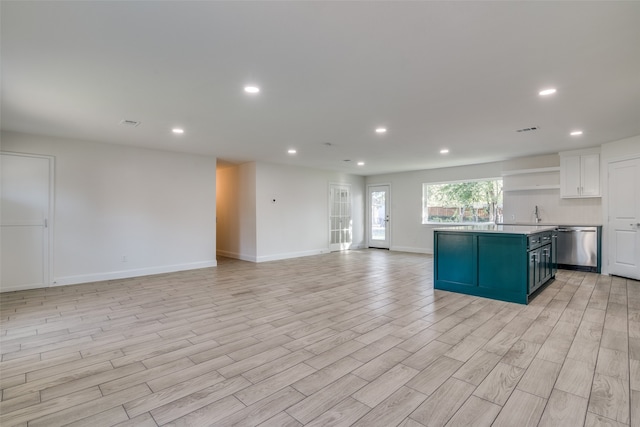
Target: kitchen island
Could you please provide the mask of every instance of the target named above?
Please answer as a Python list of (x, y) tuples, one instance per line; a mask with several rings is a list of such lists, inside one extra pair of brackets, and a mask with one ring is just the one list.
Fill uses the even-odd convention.
[(454, 226), (434, 229), (434, 288), (517, 303), (526, 304), (533, 293), (554, 278), (557, 270), (556, 252), (557, 231), (555, 226), (491, 225)]

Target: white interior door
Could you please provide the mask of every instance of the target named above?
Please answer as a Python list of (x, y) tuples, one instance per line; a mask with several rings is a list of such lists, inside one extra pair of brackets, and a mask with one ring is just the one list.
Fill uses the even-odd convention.
[(51, 182), (53, 159), (48, 157), (21, 155), (9, 153), (2, 153), (0, 167), (0, 197), (1, 201), (0, 216), (0, 292), (46, 287), (49, 286), (49, 244), (50, 240), (49, 225), (51, 201)]
[(329, 205), (330, 209), (329, 216), (330, 248), (331, 251), (337, 251), (349, 249), (352, 243), (352, 204), (350, 190), (350, 185), (346, 184), (331, 184), (329, 190)]
[(369, 193), (368, 202), (369, 207), (368, 222), (368, 247), (389, 249), (390, 245), (390, 233), (389, 226), (390, 222), (389, 207), (389, 201), (390, 189), (389, 185), (368, 186)]
[(609, 273), (629, 278), (640, 279), (640, 158), (609, 163), (609, 178), (608, 187), (609, 204), (608, 208), (609, 214), (608, 228), (609, 232)]

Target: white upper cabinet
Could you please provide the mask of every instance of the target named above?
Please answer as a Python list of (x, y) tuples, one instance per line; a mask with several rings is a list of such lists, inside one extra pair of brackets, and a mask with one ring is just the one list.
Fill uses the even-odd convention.
[(561, 193), (561, 198), (576, 198), (601, 197), (600, 186), (600, 157), (599, 150), (587, 150), (560, 153), (561, 159), (560, 173)]

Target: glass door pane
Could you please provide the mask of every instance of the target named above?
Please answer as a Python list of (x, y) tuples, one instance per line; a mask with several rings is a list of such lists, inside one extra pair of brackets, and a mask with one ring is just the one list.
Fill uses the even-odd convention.
[(368, 234), (368, 247), (384, 248), (388, 249), (390, 240), (389, 237), (389, 185), (382, 186), (369, 186), (369, 210), (368, 221), (369, 225)]
[(329, 204), (330, 210), (329, 214), (330, 250), (335, 251), (349, 249), (352, 242), (352, 229), (351, 208), (350, 185), (343, 185), (331, 184), (329, 192)]
[(373, 191), (371, 194), (371, 213), (372, 217), (371, 226), (371, 240), (385, 240), (386, 230), (386, 192), (382, 191)]

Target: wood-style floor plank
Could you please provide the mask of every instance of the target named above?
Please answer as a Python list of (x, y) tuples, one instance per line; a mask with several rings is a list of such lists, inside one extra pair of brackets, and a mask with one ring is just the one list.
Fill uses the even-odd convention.
[(373, 250), (361, 250), (255, 264), (221, 257), (216, 268), (0, 294), (0, 424), (4, 426), (235, 426), (400, 426), (404, 427), (483, 426), (640, 426), (640, 282), (563, 269), (527, 306), (434, 290), (432, 256)]

